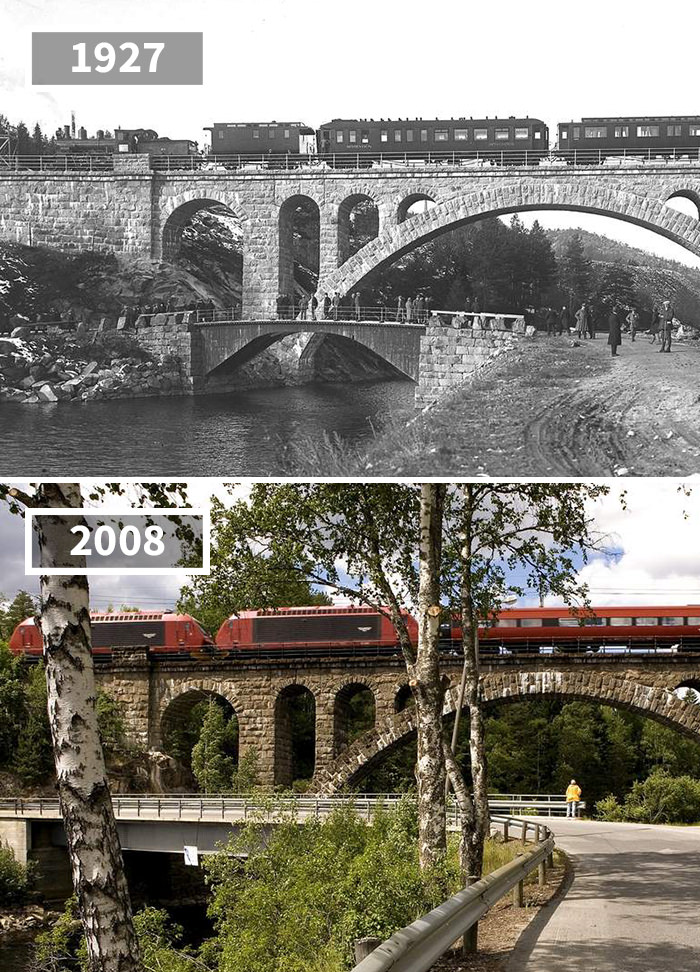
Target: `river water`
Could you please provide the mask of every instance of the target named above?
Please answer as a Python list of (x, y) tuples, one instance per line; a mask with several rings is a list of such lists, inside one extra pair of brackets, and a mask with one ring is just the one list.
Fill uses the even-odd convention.
[(371, 437), (390, 409), (412, 404), (415, 386), (411, 381), (377, 381), (348, 384), (314, 384), (243, 391), (224, 395), (172, 398), (127, 399), (100, 402), (21, 405), (0, 402), (0, 476), (21, 478), (44, 475), (145, 477), (166, 476), (271, 476), (289, 473), (284, 454), (289, 445), (301, 445), (306, 438), (336, 433), (346, 442), (354, 444)]

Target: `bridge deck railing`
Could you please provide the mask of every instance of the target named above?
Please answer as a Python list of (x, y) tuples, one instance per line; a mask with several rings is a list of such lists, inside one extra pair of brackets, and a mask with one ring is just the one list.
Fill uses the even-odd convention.
[(545, 884), (547, 863), (551, 861), (555, 845), (554, 838), (546, 825), (515, 821), (509, 817), (492, 817), (492, 828), (502, 828), (506, 840), (514, 823), (522, 832), (523, 843), (527, 839), (533, 839), (536, 845), (512, 861), (454, 895), (432, 911), (377, 945), (372, 951), (355, 966), (352, 972), (429, 972), (435, 962), (478, 923), (488, 910), (511, 890), (515, 889), (514, 902), (521, 907), (523, 903), (523, 884), (527, 876), (537, 868), (539, 884)]
[[(369, 821), (380, 806), (390, 807), (406, 797), (400, 794), (355, 794), (327, 797), (293, 795), (245, 796), (182, 794), (147, 794), (129, 795), (115, 794), (112, 798), (115, 814), (119, 818), (130, 819), (223, 821), (274, 820), (285, 814), (295, 814), (302, 818), (321, 818), (341, 806), (351, 806)], [(552, 816), (565, 813), (566, 801), (563, 795), (497, 794), (489, 797), (491, 810)], [(0, 817), (9, 816), (58, 819), (61, 815), (58, 799), (30, 798), (1, 798), (0, 803)], [(451, 801), (448, 805), (448, 823), (451, 828), (459, 827), (458, 808)]]

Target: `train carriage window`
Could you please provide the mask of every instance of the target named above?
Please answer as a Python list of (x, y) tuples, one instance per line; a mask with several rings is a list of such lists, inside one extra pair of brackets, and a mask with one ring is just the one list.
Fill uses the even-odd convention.
[(541, 623), (543, 627), (555, 627), (559, 626), (559, 618), (543, 618)]
[(344, 140), (344, 135), (342, 130), (337, 130), (336, 133), (336, 141), (338, 144), (342, 144)]
[(607, 138), (607, 126), (585, 126), (585, 138)]
[(370, 142), (369, 130), (361, 130), (361, 144), (366, 145)]
[(435, 141), (448, 141), (449, 137), (449, 133), (448, 130), (436, 130), (434, 135)]
[(495, 131), (495, 140), (500, 141), (505, 141), (510, 140), (510, 130), (506, 128), (504, 129), (498, 129), (498, 127)]
[(484, 140), (488, 140), (488, 129), (474, 129), (474, 141)]
[(568, 138), (568, 130), (562, 128), (561, 132), (561, 136), (560, 136), (562, 140), (567, 140)]
[(611, 617), (609, 620), (609, 626), (632, 626), (634, 620), (630, 617)]
[(349, 143), (352, 144), (356, 144), (357, 140), (357, 132), (354, 130), (350, 130), (349, 133)]
[(563, 618), (559, 618), (559, 626), (566, 627), (578, 627), (580, 622), (578, 618), (570, 616)]
[(658, 626), (659, 620), (657, 617), (641, 617), (639, 616), (635, 618), (635, 626)]
[(542, 627), (543, 625), (542, 619), (538, 618), (525, 618), (520, 620), (520, 627)]
[(534, 133), (534, 139), (539, 141), (542, 137), (542, 132), (538, 130), (537, 129)]
[(529, 138), (529, 132), (528, 128), (515, 128), (515, 140), (524, 140)]
[(394, 130), (394, 142), (401, 142), (402, 138), (401, 137), (401, 131), (399, 130)]
[(643, 125), (641, 126), (637, 126), (637, 137), (659, 137), (660, 129), (658, 125)]
[(290, 137), (290, 130), (289, 128), (285, 128), (284, 131), (284, 139), (288, 140)]
[(615, 138), (625, 138), (629, 137), (629, 126), (616, 126), (614, 132)]
[(513, 628), (518, 626), (518, 622), (517, 619), (508, 618), (508, 619), (500, 618), (495, 621), (495, 627)]
[(223, 130), (219, 130), (218, 135), (219, 140), (223, 140), (224, 138), (224, 132)]
[(574, 127), (573, 132), (573, 139), (577, 141), (580, 137), (580, 128), (578, 127)]
[(696, 137), (700, 136), (700, 125), (689, 125), (689, 136)]
[(388, 130), (381, 130), (380, 135), (380, 140), (383, 144), (384, 143), (388, 142)]
[(271, 127), (268, 131), (268, 138), (271, 139), (275, 139), (276, 137), (276, 129)]
[(410, 129), (406, 131), (406, 141), (409, 142), (413, 142), (414, 138), (414, 130)]
[(660, 618), (661, 624), (663, 626), (682, 626), (684, 622), (682, 617), (665, 616)]
[(252, 136), (255, 140), (260, 138), (260, 133), (259, 128), (253, 128), (252, 132)]
[(454, 133), (454, 137), (455, 141), (468, 141), (468, 129), (455, 129)]
[(687, 624), (690, 625), (700, 625), (700, 617), (694, 616), (692, 616), (687, 618)]
[(667, 128), (667, 137), (680, 137), (682, 132), (681, 131), (681, 125), (668, 125)]
[(428, 140), (428, 130), (424, 129), (423, 128), (420, 132), (420, 138), (421, 142), (427, 142)]

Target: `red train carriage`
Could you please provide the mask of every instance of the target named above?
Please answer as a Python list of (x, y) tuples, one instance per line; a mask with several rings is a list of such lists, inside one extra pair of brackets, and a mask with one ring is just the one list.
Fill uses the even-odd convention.
[[(231, 617), (222, 624), (216, 636), (217, 647), (227, 649), (243, 649), (282, 650), (298, 653), (308, 649), (360, 649), (397, 648), (398, 638), (390, 619), (373, 608), (346, 606), (304, 607), (284, 607), (275, 609), (243, 611)], [(408, 612), (404, 612), (412, 642), (417, 640), (417, 623)]]
[[(504, 609), (498, 614), (494, 623), (479, 629), (481, 651), (485, 653), (502, 651), (544, 653), (551, 651), (578, 651), (611, 652), (623, 648), (635, 650), (668, 650), (674, 647), (700, 649), (700, 605), (666, 606), (632, 606), (594, 607), (588, 613), (575, 614), (567, 608), (538, 608)], [(462, 632), (458, 623), (454, 621), (450, 632), (453, 642), (461, 641)]]
[[(159, 612), (91, 613), (93, 653), (97, 655), (108, 655), (113, 648), (146, 645), (153, 653), (182, 652), (213, 645), (212, 638), (193, 616)], [(27, 618), (16, 627), (9, 641), (9, 648), (17, 654), (41, 656), (43, 648), (41, 633), (33, 618)]]

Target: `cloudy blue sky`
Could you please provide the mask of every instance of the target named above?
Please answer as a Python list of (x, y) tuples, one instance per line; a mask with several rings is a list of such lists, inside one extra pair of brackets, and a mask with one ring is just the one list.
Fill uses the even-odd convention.
[[(604, 537), (609, 554), (597, 556), (579, 570), (579, 578), (590, 585), (592, 603), (601, 605), (624, 604), (700, 604), (700, 483), (686, 496), (679, 483), (670, 480), (648, 479), (612, 483), (610, 496), (590, 506), (596, 528)], [(170, 608), (176, 600), (182, 581), (175, 577), (130, 577), (126, 575), (90, 578), (91, 596), (94, 609), (104, 609), (111, 601), (116, 607), (124, 603), (154, 610)], [(24, 524), (0, 504), (0, 590), (11, 597), (19, 589), (37, 592), (39, 579), (24, 574)], [(189, 496), (193, 505), (201, 506), (214, 491), (223, 499), (227, 494), (220, 481), (200, 479), (190, 482)], [(626, 490), (626, 509), (620, 504), (620, 491)]]
[[(683, 0), (641, 6), (628, 0), (590, 0), (585, 6), (552, 0), (471, 4), (456, 0), (357, 0), (345, 5), (306, 0), (111, 0), (2, 0), (0, 43), (0, 111), (12, 120), (39, 121), (46, 132), (70, 122), (71, 110), (90, 133), (119, 126), (154, 128), (164, 135), (205, 140), (203, 128), (217, 121), (252, 120), (303, 121), (315, 128), (335, 117), (391, 118), (530, 115), (544, 119), (553, 131), (556, 123), (586, 116), (697, 114), (697, 41), (688, 16), (691, 7)], [(191, 87), (32, 87), (29, 81), (31, 31), (97, 31), (192, 30), (204, 33), (204, 85)], [(577, 225), (697, 266), (700, 262), (672, 242), (621, 221), (581, 214), (547, 213), (540, 220), (551, 227)]]

